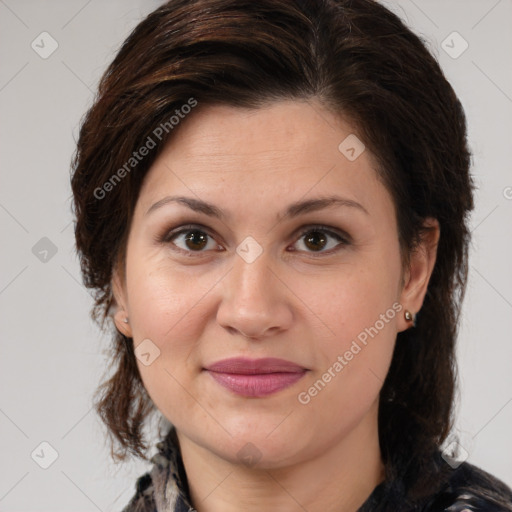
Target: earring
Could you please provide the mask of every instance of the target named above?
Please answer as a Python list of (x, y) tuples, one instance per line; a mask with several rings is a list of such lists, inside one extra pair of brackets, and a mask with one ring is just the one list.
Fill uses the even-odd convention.
[(124, 318), (123, 321), (124, 323), (128, 323), (128, 318)]
[(404, 314), (405, 319), (408, 321), (412, 321), (414, 328), (416, 325), (416, 314), (411, 313), (409, 310), (406, 310)]

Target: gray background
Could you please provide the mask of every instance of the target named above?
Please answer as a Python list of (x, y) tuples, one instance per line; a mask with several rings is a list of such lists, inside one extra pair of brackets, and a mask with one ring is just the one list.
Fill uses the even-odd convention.
[[(119, 511), (134, 493), (135, 480), (151, 466), (135, 461), (116, 466), (110, 459), (103, 429), (91, 407), (91, 396), (103, 374), (108, 337), (100, 333), (88, 316), (92, 299), (82, 284), (74, 244), (70, 204), (69, 167), (80, 118), (91, 104), (97, 81), (126, 35), (144, 15), (161, 3), (155, 0), (92, 0), (30, 1), (0, 0), (0, 113), (0, 160), (1, 164), (0, 219), (2, 234), (0, 289), (1, 322), (0, 327), (0, 511)], [(426, 39), (465, 106), (474, 161), (473, 171), (478, 186), (476, 210), (472, 218), (473, 241), (470, 276), (458, 347), (461, 383), (456, 431), (470, 461), (512, 485), (512, 371), (512, 275), (510, 268), (512, 249), (512, 68), (512, 0), (386, 0), (386, 4)], [(58, 44), (57, 50), (45, 60), (30, 46), (34, 40), (39, 52), (51, 50), (52, 40), (40, 34), (46, 30)], [(46, 440), (59, 456), (46, 470), (39, 465), (51, 462), (51, 449), (39, 446)], [(452, 32), (457, 31), (470, 46), (457, 58), (465, 42)]]

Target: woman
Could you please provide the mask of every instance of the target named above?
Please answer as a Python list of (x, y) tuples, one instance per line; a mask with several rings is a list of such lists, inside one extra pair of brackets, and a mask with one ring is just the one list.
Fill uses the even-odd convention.
[(113, 375), (99, 390), (96, 408), (121, 451), (111, 454), (123, 460), (130, 453), (147, 459), (143, 428), (157, 410), (169, 425), (153, 459), (153, 469), (138, 479), (135, 495), (124, 511), (245, 510), (314, 511), (512, 510), (512, 491), (493, 476), (440, 450), (451, 428), (455, 384), (454, 351), (458, 319), (466, 282), (469, 235), (467, 221), (474, 204), (464, 111), (434, 58), (397, 17), (373, 0), (263, 1), (219, 0), (173, 0), (152, 13), (128, 37), (101, 81), (98, 97), (82, 123), (72, 178), (76, 217), (75, 232), (85, 283), (96, 291), (95, 319), (114, 322)]

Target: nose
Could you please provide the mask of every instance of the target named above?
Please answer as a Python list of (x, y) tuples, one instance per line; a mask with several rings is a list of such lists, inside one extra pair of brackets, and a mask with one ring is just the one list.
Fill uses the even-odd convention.
[(236, 254), (234, 266), (222, 282), (223, 290), (222, 299), (217, 312), (217, 322), (232, 334), (239, 333), (246, 338), (261, 339), (289, 329), (292, 323), (293, 317), (289, 290), (271, 269), (269, 260), (265, 252), (250, 264)]

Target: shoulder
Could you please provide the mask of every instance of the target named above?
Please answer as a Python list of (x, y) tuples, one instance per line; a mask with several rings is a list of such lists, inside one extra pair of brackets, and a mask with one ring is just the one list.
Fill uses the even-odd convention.
[(135, 494), (127, 505), (123, 508), (122, 512), (157, 512), (157, 510), (154, 498), (154, 488), (152, 478), (150, 472), (148, 472), (138, 478), (135, 485)]
[(166, 453), (161, 452), (152, 457), (153, 466), (151, 470), (138, 478), (135, 485), (136, 490), (135, 494), (130, 501), (121, 512), (189, 512), (194, 509), (189, 505), (181, 484), (181, 480), (177, 470), (175, 460)]
[(421, 510), (425, 512), (512, 512), (512, 491), (505, 483), (483, 470), (469, 463), (463, 463), (449, 474), (448, 478), (441, 491), (431, 498), (427, 504)]
[(512, 490), (502, 481), (478, 467), (466, 462), (452, 468), (442, 459), (441, 454), (436, 454), (433, 459), (431, 467), (425, 471), (431, 476), (423, 480), (423, 488), (414, 490), (408, 487), (404, 478), (398, 478), (382, 482), (374, 491), (358, 512), (512, 512)]

